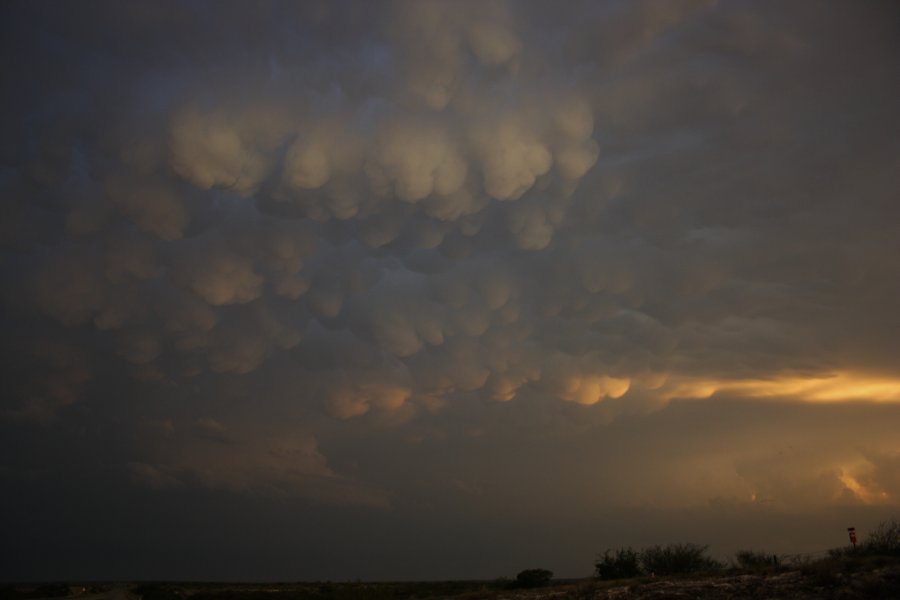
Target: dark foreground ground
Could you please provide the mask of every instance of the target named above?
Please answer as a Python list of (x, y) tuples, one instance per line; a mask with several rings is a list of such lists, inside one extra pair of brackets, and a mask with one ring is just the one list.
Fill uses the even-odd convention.
[(16, 600), (28, 598), (77, 598), (81, 600), (359, 600), (422, 600), (444, 598), (459, 600), (540, 600), (544, 599), (615, 600), (737, 600), (741, 599), (770, 600), (780, 599), (789, 600), (900, 600), (900, 558), (867, 561), (850, 569), (844, 564), (822, 561), (808, 565), (761, 572), (736, 572), (698, 577), (668, 578), (645, 578), (607, 582), (591, 580), (555, 584), (535, 589), (514, 589), (509, 581), (475, 582), (223, 584), (215, 583), (172, 583), (30, 584), (0, 585), (0, 600)]

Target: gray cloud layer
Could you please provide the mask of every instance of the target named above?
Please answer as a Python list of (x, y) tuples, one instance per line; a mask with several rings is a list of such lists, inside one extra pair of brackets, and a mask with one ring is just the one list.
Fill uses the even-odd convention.
[[(367, 511), (415, 514), (440, 494), (479, 498), (478, 519), (552, 517), (542, 505), (590, 516), (592, 507), (684, 509), (724, 502), (731, 510), (795, 511), (897, 508), (896, 446), (883, 422), (899, 425), (900, 217), (897, 206), (900, 141), (897, 11), (890, 3), (586, 2), (422, 2), (176, 3), (7, 4), (3, 28), (0, 175), (0, 266), (4, 309), (2, 430), (8, 432), (0, 478), (63, 477), (53, 466), (15, 458), (35, 451), (49, 431), (60, 431), (87, 455), (104, 446), (115, 480), (158, 494), (234, 494)], [(812, 424), (795, 423), (798, 450), (785, 461), (743, 439), (692, 451), (696, 422), (673, 431), (663, 446), (638, 427), (623, 454), (614, 443), (616, 423), (660, 419), (673, 399), (710, 397), (773, 412), (762, 400), (888, 402), (860, 410), (860, 442), (828, 442), (841, 409), (811, 405)], [(567, 498), (518, 499), (524, 461), (536, 461)], [(706, 473), (685, 487), (677, 483), (684, 473)], [(596, 468), (605, 482), (582, 486)], [(782, 445), (795, 434), (772, 433)]]

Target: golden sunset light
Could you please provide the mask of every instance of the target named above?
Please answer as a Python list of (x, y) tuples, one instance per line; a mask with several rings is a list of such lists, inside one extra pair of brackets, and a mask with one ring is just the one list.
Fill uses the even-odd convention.
[(882, 403), (893, 403), (900, 402), (900, 378), (896, 379), (852, 373), (836, 373), (822, 376), (804, 377), (774, 377), (770, 379), (740, 380), (697, 380), (674, 378), (672, 384), (663, 388), (664, 396), (669, 399), (676, 398), (692, 398), (701, 399), (710, 398), (718, 394), (730, 394), (748, 398), (781, 399), (809, 402), (841, 402), (860, 401)]

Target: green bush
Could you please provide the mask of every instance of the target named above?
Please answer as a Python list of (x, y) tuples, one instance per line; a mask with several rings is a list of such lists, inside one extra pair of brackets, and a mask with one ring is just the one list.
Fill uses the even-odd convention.
[(516, 578), (516, 583), (518, 587), (528, 588), (541, 587), (549, 584), (553, 576), (553, 572), (545, 569), (536, 568), (534, 569), (527, 569), (520, 572)]
[(720, 569), (722, 565), (706, 555), (707, 546), (702, 546), (694, 544), (671, 544), (665, 547), (655, 546), (644, 549), (641, 553), (640, 559), (643, 570), (649, 574), (665, 576), (707, 572)]
[(598, 558), (594, 565), (596, 577), (606, 580), (630, 578), (636, 577), (642, 574), (639, 554), (632, 547), (616, 549), (615, 552), (608, 548), (602, 556)]

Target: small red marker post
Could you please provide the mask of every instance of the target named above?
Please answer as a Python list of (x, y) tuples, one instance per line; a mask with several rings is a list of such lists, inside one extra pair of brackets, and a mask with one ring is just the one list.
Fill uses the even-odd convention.
[(848, 530), (849, 538), (854, 548), (856, 547), (857, 543), (857, 538), (855, 530), (855, 527), (850, 527), (846, 530)]

